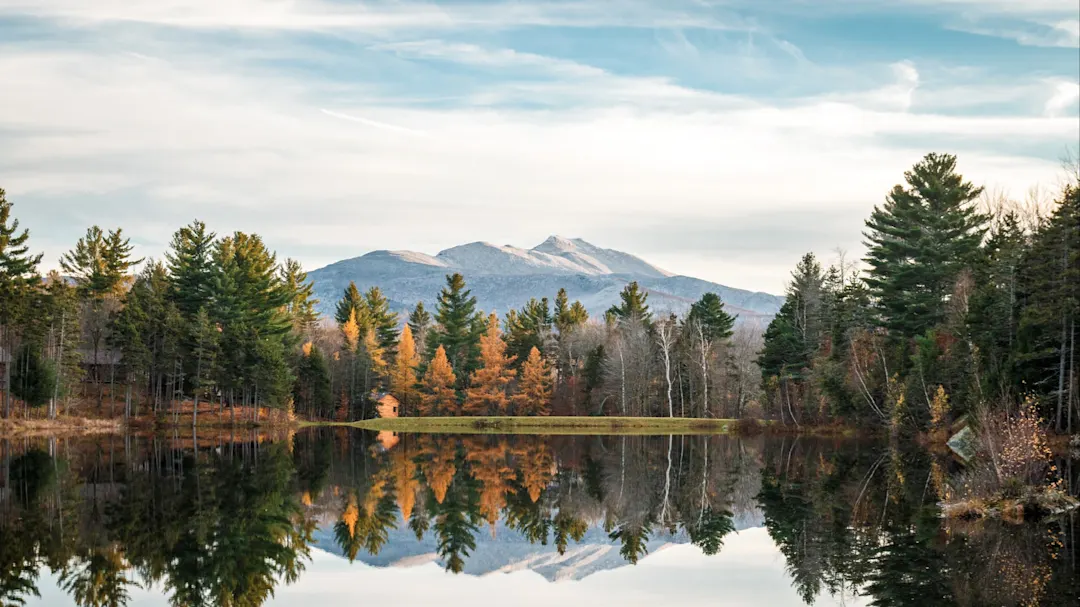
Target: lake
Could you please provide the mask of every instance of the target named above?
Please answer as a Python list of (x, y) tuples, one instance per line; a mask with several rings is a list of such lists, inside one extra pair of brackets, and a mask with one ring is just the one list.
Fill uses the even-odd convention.
[[(0, 441), (0, 605), (322, 605), (373, 604), (430, 605), (1077, 605), (1079, 592), (1077, 516), (1026, 524), (942, 522), (936, 510), (936, 489), (958, 464), (946, 457), (877, 441), (802, 437), (404, 435), (315, 427), (287, 436), (140, 436)], [(1077, 487), (1080, 468), (1065, 460), (1066, 481)]]

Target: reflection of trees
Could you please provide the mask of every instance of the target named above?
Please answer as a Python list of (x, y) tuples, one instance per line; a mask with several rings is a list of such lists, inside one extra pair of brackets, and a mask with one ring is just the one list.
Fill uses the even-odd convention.
[(291, 444), (226, 443), (212, 450), (172, 449), (159, 439), (137, 440), (114, 453), (113, 445), (55, 458), (43, 450), (29, 450), (16, 457), (4, 449), (5, 492), (0, 493), (0, 605), (18, 605), (36, 594), (39, 572), (45, 565), (61, 575), (62, 585), (80, 605), (124, 605), (132, 585), (162, 584), (173, 605), (259, 605), (272, 596), (276, 584), (293, 582), (303, 570), (317, 519), (329, 522), (337, 545), (349, 559), (382, 551), (396, 527), (407, 527), (419, 540), (429, 533), (447, 570), (460, 573), (477, 547), (480, 526), (502, 523), (529, 542), (554, 546), (561, 555), (600, 526), (627, 562), (635, 563), (648, 553), (650, 542), (686, 538), (708, 555), (721, 551), (737, 520), (764, 514), (765, 526), (785, 558), (792, 585), (808, 604), (823, 594), (869, 594), (872, 604), (1066, 604), (1077, 595), (1075, 518), (1044, 526), (951, 525), (946, 534), (934, 508), (933, 469), (929, 456), (882, 445), (767, 438), (636, 436), (593, 437), (403, 436), (388, 448), (360, 432), (315, 431), (300, 433)]
[(17, 473), (8, 477), (22, 487), (0, 505), (0, 605), (21, 604), (27, 596), (36, 595), (35, 579), (43, 564), (58, 572), (60, 585), (78, 605), (108, 606), (128, 604), (130, 587), (138, 580), (147, 585), (161, 581), (173, 605), (258, 605), (270, 598), (277, 583), (295, 581), (303, 569), (311, 541), (313, 524), (300, 516), (292, 459), (285, 444), (228, 446), (218, 452), (199, 452), (169, 448), (157, 440), (124, 444), (122, 464), (114, 458), (114, 450), (76, 454), (74, 460), (31, 451), (12, 463)]

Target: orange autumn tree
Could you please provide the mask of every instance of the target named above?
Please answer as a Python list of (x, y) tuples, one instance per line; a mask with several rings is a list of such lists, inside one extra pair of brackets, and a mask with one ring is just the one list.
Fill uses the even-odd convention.
[(513, 399), (516, 407), (516, 413), (520, 415), (535, 416), (545, 416), (550, 414), (550, 401), (552, 393), (552, 380), (550, 367), (541, 355), (539, 350), (533, 346), (522, 368), (518, 385), (518, 392)]
[(418, 404), (418, 400), (416, 369), (420, 364), (420, 360), (416, 350), (416, 344), (410, 328), (407, 323), (403, 328), (399, 338), (397, 356), (390, 374), (390, 391), (398, 399), (400, 406), (400, 414), (403, 416)]
[(492, 313), (489, 318), (487, 332), (480, 338), (481, 366), (471, 377), (470, 387), (466, 391), (466, 396), (463, 409), (466, 415), (507, 415), (510, 401), (508, 387), (514, 376), (512, 365), (516, 357), (506, 356), (506, 343), (501, 337), (496, 314)]
[(451, 367), (444, 348), (440, 344), (424, 376), (421, 388), (420, 403), (420, 414), (426, 416), (450, 416), (459, 414), (459, 407), (455, 388), (456, 378)]

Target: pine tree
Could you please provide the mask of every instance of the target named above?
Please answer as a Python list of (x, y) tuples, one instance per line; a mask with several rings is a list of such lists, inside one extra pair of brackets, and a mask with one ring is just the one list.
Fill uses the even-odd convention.
[(445, 349), (440, 345), (436, 350), (422, 381), (420, 401), (420, 411), (423, 416), (452, 416), (461, 414), (455, 387), (456, 381), (455, 375), (448, 360)]
[(370, 389), (377, 385), (381, 385), (389, 370), (389, 366), (386, 360), (386, 354), (377, 338), (376, 332), (370, 328), (363, 332), (360, 347), (360, 351), (368, 376), (365, 382), (365, 389)]
[(551, 369), (538, 349), (534, 347), (530, 352), (526, 361), (522, 367), (515, 397), (516, 411), (517, 415), (550, 415), (550, 401), (552, 393), (552, 384)]
[(425, 308), (422, 301), (417, 303), (408, 320), (408, 324), (410, 328), (416, 344), (416, 352), (421, 356), (425, 355), (428, 351), (427, 347), (428, 337), (432, 327), (432, 318), (429, 312)]
[(420, 362), (410, 325), (406, 324), (402, 330), (398, 344), (397, 353), (391, 375), (391, 391), (397, 398), (400, 404), (400, 411), (403, 416), (417, 404), (416, 371)]
[(689, 312), (688, 319), (691, 323), (699, 323), (702, 328), (704, 337), (713, 342), (721, 342), (731, 337), (736, 318), (727, 313), (724, 308), (724, 304), (719, 295), (710, 292), (705, 294), (696, 302), (692, 304)]
[(335, 312), (335, 320), (339, 326), (344, 325), (350, 317), (350, 313), (354, 313), (354, 318), (358, 325), (362, 325), (366, 324), (367, 312), (367, 303), (353, 281), (349, 285), (345, 290), (342, 297), (336, 305)]
[(512, 367), (515, 358), (506, 354), (506, 344), (500, 335), (497, 315), (490, 314), (487, 331), (480, 339), (481, 367), (473, 373), (462, 410), (469, 415), (507, 415), (510, 401), (508, 390), (514, 375)]
[(325, 358), (319, 348), (315, 347), (312, 342), (308, 342), (303, 345), (298, 363), (293, 393), (294, 401), (297, 412), (301, 412), (311, 418), (324, 419), (331, 417), (333, 410), (333, 396), (331, 387), (330, 372)]
[(56, 369), (52, 362), (42, 357), (39, 344), (27, 341), (20, 350), (16, 353), (11, 362), (13, 369), (11, 380), (12, 393), (30, 407), (38, 407), (46, 404), (54, 396), (56, 377)]
[(171, 297), (187, 320), (193, 319), (201, 308), (205, 307), (207, 300), (211, 297), (214, 278), (214, 270), (212, 257), (215, 234), (208, 231), (204, 223), (197, 220), (179, 230), (173, 235), (169, 250), (166, 254), (166, 261), (171, 288)]
[(123, 238), (121, 229), (111, 230), (107, 235), (97, 226), (91, 226), (87, 231), (84, 237), (80, 238), (73, 250), (63, 255), (60, 262), (62, 269), (74, 278), (82, 293), (93, 298), (100, 298), (106, 295), (119, 293), (131, 267), (140, 263), (142, 259), (132, 260), (131, 255), (132, 247), (129, 240)]
[[(18, 334), (24, 317), (30, 313), (30, 294), (39, 282), (36, 269), (43, 256), (30, 254), (27, 244), (29, 233), (25, 228), (20, 234), (18, 220), (11, 217), (12, 203), (7, 201), (5, 191), (0, 187), (0, 360), (6, 355), (13, 357)], [(5, 364), (5, 377), (0, 378), (0, 385), (4, 390), (3, 414), (7, 418), (11, 409), (10, 386), (11, 364)]]
[(375, 336), (381, 349), (389, 354), (394, 351), (398, 338), (398, 315), (389, 309), (389, 302), (378, 287), (371, 287), (365, 294), (365, 299), (368, 316), (368, 326), (375, 331)]
[(512, 310), (508, 313), (505, 320), (507, 349), (517, 362), (517, 366), (523, 364), (529, 353), (534, 348), (541, 350), (543, 354), (548, 354), (544, 350), (552, 333), (553, 319), (549, 309), (547, 297), (539, 301), (534, 298), (529, 300), (519, 312)]
[(287, 259), (283, 265), (281, 278), (288, 296), (286, 312), (294, 333), (302, 337), (310, 336), (317, 324), (319, 317), (316, 308), (320, 301), (314, 296), (314, 283), (309, 281), (306, 273), (299, 262), (293, 259)]
[(651, 313), (647, 304), (648, 293), (641, 289), (635, 280), (626, 285), (620, 295), (621, 303), (611, 307), (606, 314), (613, 321), (620, 321), (624, 322), (637, 321), (648, 325), (651, 320)]
[(941, 323), (945, 318), (946, 298), (951, 294), (954, 281), (963, 269), (973, 262), (986, 229), (987, 217), (977, 212), (973, 203), (982, 191), (956, 173), (956, 157), (951, 155), (929, 154), (904, 175), (908, 187), (896, 185), (882, 207), (876, 207), (866, 223), (867, 262), (869, 269), (866, 281), (877, 301), (884, 324), (895, 338), (910, 338), (922, 334)]
[(483, 317), (476, 312), (476, 299), (465, 287), (465, 281), (461, 274), (453, 274), (446, 277), (446, 286), (439, 294), (435, 317), (439, 325), (428, 344), (429, 349), (443, 347), (458, 379), (459, 386), (463, 386), (477, 365), (479, 354), (479, 339), (485, 327)]
[(554, 325), (560, 334), (564, 334), (568, 333), (573, 329), (586, 323), (588, 319), (588, 314), (585, 308), (580, 301), (575, 301), (570, 305), (565, 288), (560, 288), (556, 297), (553, 318)]

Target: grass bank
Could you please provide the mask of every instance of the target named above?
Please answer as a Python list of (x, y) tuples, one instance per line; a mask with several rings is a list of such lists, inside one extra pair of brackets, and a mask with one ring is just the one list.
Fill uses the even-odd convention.
[(0, 419), (0, 438), (69, 437), (120, 433), (124, 427), (123, 421), (118, 419), (99, 419), (62, 416), (55, 419)]
[(461, 434), (492, 433), (539, 434), (552, 435), (593, 434), (628, 434), (651, 435), (674, 434), (721, 434), (736, 431), (737, 420), (681, 418), (549, 416), (551, 417), (430, 417), (375, 419), (349, 423), (301, 423), (306, 426), (344, 426), (379, 431), (426, 433), (457, 433)]

